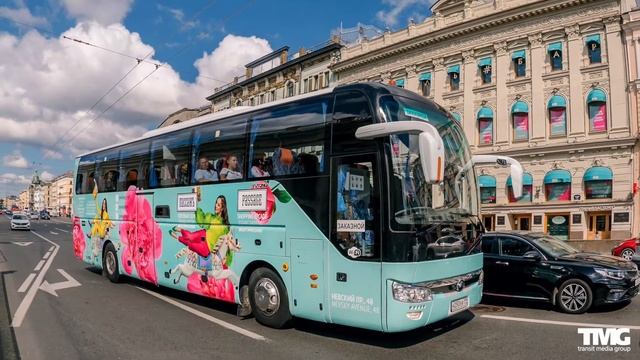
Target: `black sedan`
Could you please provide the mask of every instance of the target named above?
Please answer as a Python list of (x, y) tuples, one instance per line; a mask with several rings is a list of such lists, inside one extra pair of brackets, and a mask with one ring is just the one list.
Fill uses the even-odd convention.
[(637, 266), (633, 262), (616, 257), (594, 253), (580, 252), (563, 241), (542, 234), (528, 233), (487, 233), (482, 236), (482, 249), (484, 253), (484, 295), (548, 301), (555, 305), (563, 312), (575, 314), (584, 313), (593, 305), (626, 301), (639, 294), (640, 276)]

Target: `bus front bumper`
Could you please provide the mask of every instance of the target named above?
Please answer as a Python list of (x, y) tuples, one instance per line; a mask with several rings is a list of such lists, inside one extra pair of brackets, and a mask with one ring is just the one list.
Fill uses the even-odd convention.
[(396, 300), (393, 296), (392, 281), (387, 281), (387, 307), (386, 312), (387, 316), (386, 327), (386, 332), (401, 332), (419, 328), (463, 312), (480, 303), (482, 295), (483, 286), (482, 282), (476, 282), (465, 287), (460, 291), (453, 291), (445, 293), (435, 293), (431, 295), (431, 300), (419, 303), (407, 303)]

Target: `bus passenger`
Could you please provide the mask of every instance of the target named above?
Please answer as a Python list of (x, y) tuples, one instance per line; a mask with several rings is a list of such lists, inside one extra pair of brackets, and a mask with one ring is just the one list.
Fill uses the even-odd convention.
[(179, 166), (178, 170), (177, 181), (177, 185), (184, 186), (189, 185), (190, 168), (189, 163), (185, 162)]
[(212, 168), (207, 158), (203, 156), (199, 160), (198, 164), (198, 168), (195, 173), (195, 181), (199, 183), (204, 183), (209, 182), (218, 181), (218, 177), (216, 173)]
[(265, 156), (263, 155), (262, 157), (256, 158), (252, 161), (251, 173), (252, 177), (257, 178), (268, 177), (270, 176), (269, 172), (265, 169)]
[(242, 174), (240, 171), (240, 166), (236, 155), (229, 155), (225, 160), (222, 170), (220, 172), (220, 180), (233, 180), (242, 179)]

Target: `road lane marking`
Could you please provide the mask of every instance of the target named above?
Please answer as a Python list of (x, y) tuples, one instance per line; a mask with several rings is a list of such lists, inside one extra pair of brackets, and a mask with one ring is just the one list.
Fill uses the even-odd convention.
[(258, 334), (242, 328), (209, 315), (185, 305), (179, 302), (164, 296), (148, 290), (138, 287), (136, 287), (140, 290), (177, 307), (204, 319), (240, 334), (256, 340), (265, 341), (269, 340), (263, 336)]
[(44, 259), (46, 260), (51, 254), (51, 251), (50, 251), (46, 253), (43, 258)]
[(60, 246), (43, 236), (32, 230), (31, 233), (52, 244), (53, 253), (46, 262), (43, 268), (39, 273), (20, 304), (13, 317), (11, 326), (15, 328), (21, 326), (25, 316), (30, 307), (39, 288), (58, 251)]
[(45, 262), (45, 260), (41, 260), (36, 266), (34, 269), (35, 272), (40, 271), (40, 270), (44, 264)]
[(50, 230), (50, 234), (54, 235), (58, 235), (60, 233), (58, 233), (51, 231)]
[(57, 297), (58, 295), (55, 290), (60, 290), (68, 288), (81, 286), (81, 284), (62, 269), (56, 269), (62, 276), (66, 278), (66, 280), (61, 282), (54, 283), (50, 283), (45, 280), (41, 283), (40, 289), (53, 295)]
[(599, 324), (591, 323), (568, 322), (560, 321), (544, 320), (525, 318), (521, 318), (505, 316), (489, 315), (481, 315), (482, 318), (487, 318), (501, 320), (522, 322), (542, 324), (547, 324), (564, 326), (583, 327), (613, 328), (628, 328), (636, 330), (640, 330), (640, 326), (626, 325)]
[(35, 273), (31, 273), (24, 281), (18, 290), (19, 293), (25, 292), (35, 277), (36, 275)]
[(68, 232), (70, 231), (57, 228), (53, 228), (56, 230), (61, 231), (66, 233), (70, 233)]
[(49, 251), (53, 251), (53, 250), (55, 246), (51, 246), (53, 247), (50, 247)]
[(31, 242), (13, 242), (13, 244), (24, 247), (28, 246), (33, 243)]

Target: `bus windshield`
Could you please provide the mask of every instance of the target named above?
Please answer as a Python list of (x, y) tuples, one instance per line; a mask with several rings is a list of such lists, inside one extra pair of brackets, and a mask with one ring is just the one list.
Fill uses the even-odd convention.
[(427, 225), (435, 223), (454, 223), (464, 226), (473, 218), (477, 219), (478, 209), (477, 191), (473, 167), (464, 167), (471, 159), (469, 148), (458, 123), (442, 109), (428, 102), (422, 102), (399, 96), (381, 96), (379, 103), (380, 109), (387, 121), (427, 121), (437, 129), (443, 140), (445, 148), (445, 163), (444, 180), (437, 184), (427, 184), (422, 173), (418, 143), (418, 135), (409, 134), (391, 135), (390, 148), (392, 163), (392, 178), (390, 182), (390, 189), (392, 201), (391, 210), (392, 226), (398, 230), (420, 229)]

